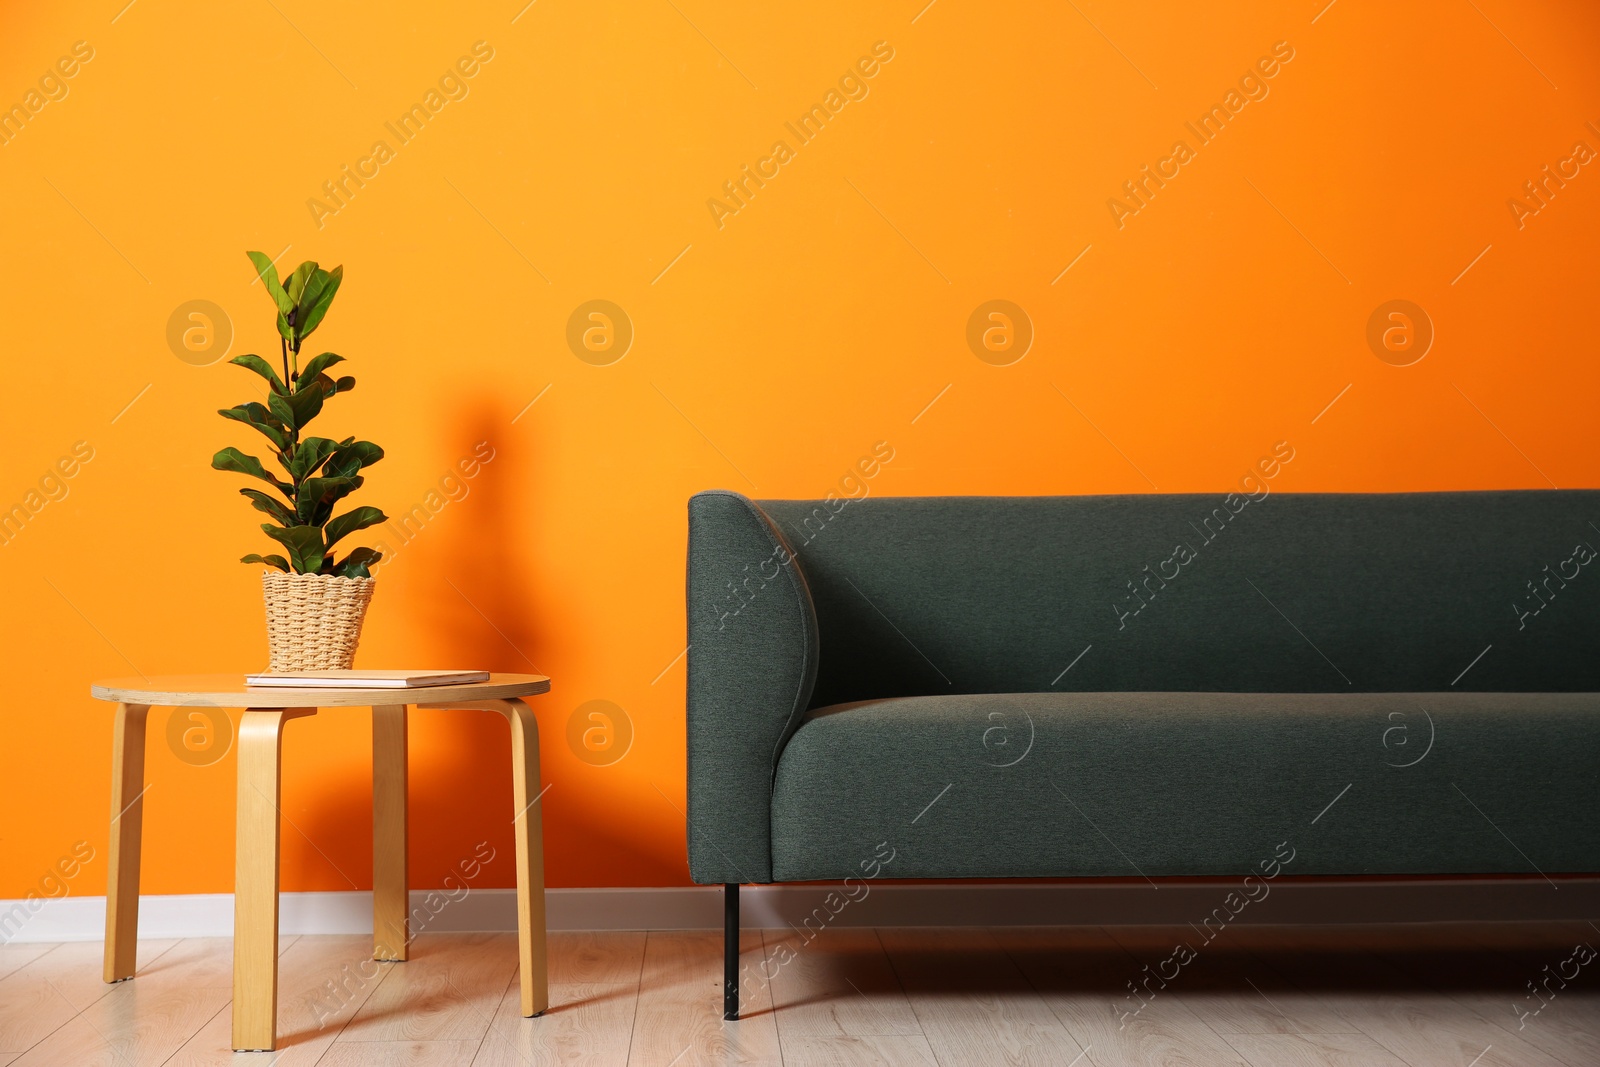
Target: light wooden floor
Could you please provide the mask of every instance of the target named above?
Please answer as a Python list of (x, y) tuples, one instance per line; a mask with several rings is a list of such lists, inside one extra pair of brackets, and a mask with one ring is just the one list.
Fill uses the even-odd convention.
[[(1026, 1065), (1121, 1067), (1188, 1064), (1257, 1067), (1589, 1067), (1600, 1063), (1600, 962), (1568, 963), (1578, 942), (1600, 945), (1600, 927), (1570, 923), (1373, 927), (1231, 927), (1200, 951), (1143, 1009), (1119, 1028), (1120, 1012), (1137, 1006), (1125, 984), (1161, 967), (1180, 938), (1201, 945), (1191, 928), (829, 929), (809, 943), (792, 931), (750, 931), (743, 938), (746, 1018), (731, 1024), (720, 1020), (720, 935), (708, 932), (554, 934), (551, 938), (552, 1012), (538, 1020), (519, 1018), (514, 935), (423, 935), (406, 964), (370, 964), (366, 937), (301, 937), (282, 940), (278, 1053), (232, 1054), (229, 1050), (230, 945), (225, 939), (142, 942), (138, 978), (112, 987), (101, 983), (99, 943), (0, 946), (0, 1064), (140, 1066), (165, 1064), (426, 1065), (634, 1064), (667, 1067), (733, 1063), (796, 1067)], [(1535, 999), (1527, 984), (1547, 981), (1555, 994)], [(1541, 1006), (1540, 1014), (1520, 1020), (1512, 1008)]]

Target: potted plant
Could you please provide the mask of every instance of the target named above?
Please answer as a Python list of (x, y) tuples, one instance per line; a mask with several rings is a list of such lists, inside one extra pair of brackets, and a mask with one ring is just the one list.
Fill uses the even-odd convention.
[(379, 445), (349, 437), (339, 440), (303, 434), (330, 398), (355, 388), (354, 377), (335, 377), (328, 372), (345, 358), (327, 351), (300, 364), (301, 344), (321, 324), (342, 280), (342, 266), (327, 272), (310, 260), (301, 264), (283, 285), (271, 260), (261, 252), (247, 253), (276, 308), (283, 374), (257, 354), (240, 355), (230, 361), (262, 377), (268, 388), (266, 403), (251, 402), (218, 412), (222, 417), (251, 426), (270, 443), (283, 476), (267, 469), (259, 459), (228, 446), (213, 456), (212, 468), (242, 474), (266, 483), (272, 492), (252, 487), (239, 489), (255, 509), (272, 519), (260, 528), (284, 549), (281, 553), (244, 555), (241, 562), (269, 566), (262, 574), (272, 671), (350, 669), (375, 581), (370, 571), (382, 554), (369, 547), (355, 547), (339, 557), (334, 547), (348, 535), (387, 520), (380, 509), (361, 505), (334, 516), (335, 505), (364, 484), (360, 472), (384, 457)]

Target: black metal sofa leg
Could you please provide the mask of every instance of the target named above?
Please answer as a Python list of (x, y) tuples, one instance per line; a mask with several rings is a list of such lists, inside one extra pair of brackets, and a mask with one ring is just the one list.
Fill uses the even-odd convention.
[(740, 920), (739, 915), (739, 885), (735, 883), (724, 884), (724, 978), (723, 1019), (728, 1020), (738, 1020), (739, 994)]

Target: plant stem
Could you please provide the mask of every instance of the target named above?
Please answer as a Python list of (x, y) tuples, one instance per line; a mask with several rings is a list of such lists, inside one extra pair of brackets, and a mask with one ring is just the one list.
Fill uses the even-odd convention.
[(285, 386), (288, 387), (290, 378), (287, 340), (280, 336), (280, 344), (282, 356)]

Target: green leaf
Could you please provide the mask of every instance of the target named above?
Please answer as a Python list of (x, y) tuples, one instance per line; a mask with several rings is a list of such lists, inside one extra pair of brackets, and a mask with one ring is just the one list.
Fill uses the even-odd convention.
[(337, 502), (351, 494), (363, 484), (364, 479), (357, 476), (349, 487), (338, 487), (325, 494), (321, 502), (314, 511), (311, 522), (320, 527), (324, 527), (330, 518)]
[(280, 312), (276, 321), (277, 330), (283, 339), (292, 343), (294, 340), (294, 331), (287, 318), (287, 312)]
[(306, 390), (283, 396), (274, 393), (268, 397), (271, 413), (283, 423), (289, 430), (302, 430), (320, 411), (325, 397), (320, 390)]
[(339, 443), (327, 438), (317, 437), (309, 437), (301, 442), (294, 453), (284, 464), (285, 468), (297, 482), (314, 473), (339, 447)]
[(256, 429), (280, 450), (286, 446), (286, 439), (280, 428), (273, 424), (279, 421), (269, 415), (267, 419), (262, 419), (251, 408), (259, 409), (260, 414), (267, 414), (267, 409), (258, 404), (236, 406), (236, 408), (219, 410), (218, 414), (225, 418), (243, 423)]
[(360, 476), (311, 477), (300, 483), (296, 501), (296, 512), (301, 522), (320, 526), (327, 521), (334, 504), (362, 484), (363, 480)]
[(282, 424), (270, 411), (268, 407), (257, 402), (249, 402), (241, 406), (256, 420), (264, 423), (282, 432), (285, 428)]
[[(292, 274), (285, 287), (287, 295), (293, 306), (298, 307), (302, 306), (302, 298), (307, 282), (319, 268), (315, 261), (303, 261)], [(285, 308), (283, 311), (287, 314), (289, 309)]]
[(294, 425), (294, 409), (290, 407), (287, 395), (274, 394), (269, 395), (268, 402), (271, 413), (289, 429), (297, 429)]
[(294, 496), (294, 486), (279, 480), (265, 471), (259, 459), (242, 453), (237, 448), (229, 447), (215, 453), (212, 462), (213, 469), (245, 474), (265, 481), (277, 488), (292, 500)]
[(370, 548), (363, 547), (354, 549), (342, 560), (333, 566), (332, 573), (346, 578), (371, 577), (370, 567), (377, 564), (382, 557), (382, 553)]
[(281, 285), (275, 267), (270, 258), (260, 252), (246, 252), (257, 271), (258, 275), (281, 314), (286, 314), (293, 308), (294, 304)]
[(288, 392), (274, 369), (266, 360), (256, 354), (248, 354), (233, 358), (229, 362), (246, 368), (256, 373), (266, 379), (272, 387), (273, 392), (280, 393)]
[(323, 406), (325, 398), (320, 390), (310, 390), (305, 392), (294, 394), (289, 401), (296, 417), (296, 428), (303, 428), (319, 414)]
[(297, 303), (300, 310), (296, 327), (299, 336), (303, 339), (316, 329), (324, 317), (342, 282), (342, 265), (331, 272), (315, 270)]
[(326, 546), (330, 548), (341, 539), (351, 533), (387, 521), (387, 517), (379, 508), (368, 506), (360, 506), (327, 522), (325, 529)]
[(344, 441), (327, 463), (324, 473), (334, 476), (353, 476), (365, 467), (373, 465), (384, 457), (383, 449), (370, 441)]
[(264, 555), (256, 554), (250, 554), (241, 558), (240, 562), (249, 564), (264, 563), (273, 566), (282, 571), (286, 572), (290, 571), (290, 564), (283, 556), (275, 554)]
[(280, 501), (258, 490), (243, 487), (239, 492), (252, 501), (252, 506), (257, 510), (267, 514), (286, 527), (296, 525), (298, 521), (294, 512)]
[(352, 391), (356, 384), (356, 379), (351, 376), (345, 376), (336, 380), (325, 373), (318, 376), (317, 381), (321, 385), (325, 398), (331, 397), (338, 393), (346, 393)]
[(285, 546), (289, 552), (289, 561), (294, 572), (305, 574), (319, 573), (325, 559), (321, 531), (315, 526), (304, 525), (281, 528), (263, 524), (261, 528), (267, 535)]
[(341, 362), (345, 361), (345, 357), (329, 352), (324, 352), (310, 360), (300, 372), (299, 387), (303, 389), (308, 379), (314, 379), (329, 367)]

